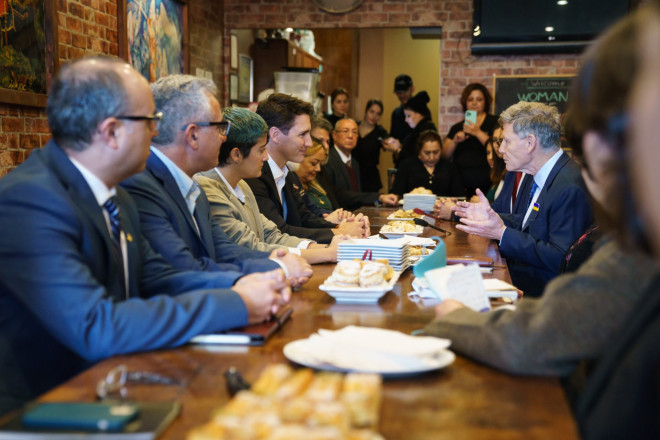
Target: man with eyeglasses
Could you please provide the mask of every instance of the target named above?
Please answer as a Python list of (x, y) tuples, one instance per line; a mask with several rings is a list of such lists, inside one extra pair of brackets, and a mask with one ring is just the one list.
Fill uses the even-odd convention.
[(232, 241), (211, 216), (209, 202), (203, 191), (192, 177), (196, 173), (209, 170), (218, 165), (219, 150), (230, 127), (229, 123), (222, 121), (222, 112), (216, 96), (217, 89), (213, 81), (188, 75), (171, 75), (160, 79), (151, 85), (157, 108), (164, 113), (161, 131), (153, 139), (146, 170), (121, 183), (137, 202), (144, 233), (154, 249), (178, 269), (220, 272), (227, 277), (229, 287), (244, 273), (263, 272), (281, 267), (296, 286), (306, 282), (312, 274), (311, 266), (299, 256), (285, 251), (275, 251), (270, 254), (241, 246)]
[(332, 184), (338, 201), (342, 208), (349, 210), (354, 210), (364, 205), (373, 205), (379, 203), (395, 206), (398, 201), (398, 196), (394, 194), (380, 194), (376, 192), (361, 192), (360, 178), (359, 174), (358, 163), (351, 155), (352, 150), (357, 146), (358, 136), (358, 127), (355, 121), (349, 118), (345, 118), (337, 121), (332, 136), (335, 145), (330, 148), (328, 162), (323, 167), (322, 173), (324, 178)]
[(481, 191), (477, 191), (479, 203), (458, 202), (454, 212), (462, 219), (457, 228), (466, 232), (498, 240), (501, 254), (506, 257), (513, 283), (529, 296), (540, 296), (547, 282), (559, 274), (562, 258), (570, 246), (587, 228), (593, 221), (592, 210), (579, 167), (560, 148), (560, 120), (557, 108), (540, 103), (520, 102), (505, 110), (500, 117), (500, 122), (503, 127), (503, 140), (499, 149), (502, 154), (508, 171), (523, 171), (529, 174), (528, 184), (520, 190), (511, 214), (498, 214), (490, 205)]
[(280, 270), (241, 277), (229, 290), (224, 278), (215, 273), (177, 271), (154, 251), (142, 235), (137, 209), (132, 198), (117, 184), (145, 168), (150, 142), (159, 119), (148, 83), (140, 74), (122, 60), (95, 56), (63, 65), (53, 83), (48, 98), (47, 115), (53, 138), (43, 149), (33, 151), (26, 161), (0, 180), (0, 381), (0, 414), (10, 411), (63, 382), (101, 359), (114, 355), (180, 346), (195, 336), (263, 321), (290, 299), (290, 290)]

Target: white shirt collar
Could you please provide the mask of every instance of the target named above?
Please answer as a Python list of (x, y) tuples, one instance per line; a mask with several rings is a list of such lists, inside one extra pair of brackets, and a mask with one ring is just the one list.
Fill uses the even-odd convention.
[(346, 163), (350, 161), (351, 159), (351, 155), (346, 155), (336, 146), (334, 146), (335, 149), (339, 155), (342, 160), (343, 163)]
[(99, 206), (102, 206), (111, 197), (116, 195), (116, 188), (109, 189), (99, 178), (78, 161), (72, 157), (68, 156), (75, 167), (79, 170), (87, 184), (88, 184)]
[(244, 205), (245, 201), (245, 196), (237, 183), (236, 188), (232, 188), (231, 186), (224, 176), (216, 166), (214, 169), (215, 173), (216, 172), (227, 187), (231, 193), (233, 193)]
[(272, 157), (269, 157), (268, 162), (270, 168), (273, 175), (273, 177), (276, 183), (283, 177), (285, 178), (289, 171), (287, 165), (286, 167), (286, 163), (283, 168), (280, 168), (277, 164), (273, 159)]
[(545, 183), (551, 171), (559, 159), (563, 152), (560, 148), (540, 169), (534, 176), (534, 182), (538, 185), (539, 190), (543, 189)]
[(201, 191), (197, 183), (164, 154), (152, 145), (151, 150), (165, 165), (174, 179), (190, 211), (191, 215), (193, 214), (196, 200)]

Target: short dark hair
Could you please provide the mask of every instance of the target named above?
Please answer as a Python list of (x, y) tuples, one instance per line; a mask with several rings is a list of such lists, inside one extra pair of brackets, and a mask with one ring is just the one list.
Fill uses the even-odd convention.
[(470, 94), (475, 90), (479, 90), (483, 94), (485, 102), (485, 112), (488, 113), (490, 112), (492, 101), (492, 96), (488, 90), (483, 84), (479, 83), (471, 83), (466, 86), (462, 92), (460, 100), (464, 112), (467, 110), (467, 101)]
[(251, 150), (260, 138), (268, 133), (268, 126), (261, 116), (245, 108), (235, 107), (227, 107), (223, 109), (223, 119), (230, 122), (231, 126), (226, 139), (221, 146), (219, 153), (219, 162), (220, 166), (228, 164), (231, 151), (235, 148), (238, 148), (243, 158), (249, 156)]
[(493, 152), (493, 167), (490, 173), (490, 179), (493, 184), (498, 184), (504, 177), (507, 171), (505, 160), (496, 153), (496, 149), (494, 145), (493, 137), (490, 137), (487, 141), (485, 146), (487, 151), (488, 146), (490, 145)]
[(439, 143), (442, 152), (442, 141), (441, 137), (437, 131), (433, 130), (426, 130), (419, 134), (418, 140), (416, 146), (416, 153), (418, 156), (426, 142), (432, 142), (434, 141)]
[(369, 109), (370, 107), (374, 105), (378, 105), (380, 107), (381, 111), (381, 114), (384, 110), (384, 107), (382, 101), (377, 99), (370, 99), (369, 101), (368, 99), (365, 109), (365, 114)]
[(327, 131), (329, 136), (331, 134), (333, 130), (333, 124), (321, 115), (315, 115), (315, 116), (311, 118), (311, 127), (312, 131), (315, 128), (319, 128), (323, 129)]
[(99, 124), (107, 118), (123, 114), (129, 104), (129, 98), (122, 78), (116, 69), (127, 62), (115, 57), (103, 56), (92, 56), (66, 63), (55, 78), (48, 95), (47, 108), (48, 123), (54, 140), (63, 147), (77, 151), (83, 151), (88, 147)]
[(263, 118), (269, 127), (276, 127), (285, 134), (288, 134), (289, 129), (293, 126), (296, 117), (302, 115), (307, 115), (311, 118), (314, 112), (312, 105), (308, 103), (290, 95), (279, 93), (273, 93), (264, 100), (259, 102), (256, 113)]

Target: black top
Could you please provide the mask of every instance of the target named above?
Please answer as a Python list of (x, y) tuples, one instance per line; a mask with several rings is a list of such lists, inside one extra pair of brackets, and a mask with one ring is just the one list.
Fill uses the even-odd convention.
[(345, 117), (338, 117), (337, 115), (333, 114), (328, 114), (324, 113), (324, 118), (329, 121), (332, 125), (334, 127), (337, 121), (344, 118)]
[(442, 196), (453, 196), (460, 197), (465, 195), (463, 186), (454, 164), (444, 159), (440, 159), (436, 165), (433, 174), (429, 174), (422, 161), (418, 158), (410, 158), (402, 162), (396, 173), (392, 193), (402, 196), (407, 193), (418, 187), (424, 187), (431, 190), (434, 194)]
[(399, 140), (402, 145), (407, 137), (413, 130), (405, 121), (405, 117), (403, 105), (402, 105), (393, 110), (391, 118), (391, 136)]
[[(475, 192), (478, 187), (485, 195), (491, 185), (490, 174), (490, 168), (487, 161), (486, 149), (476, 137), (471, 136), (457, 145), (452, 158), (453, 161), (465, 186), (466, 195), (471, 197)], [(498, 119), (494, 116), (487, 114), (480, 128), (482, 131), (491, 135), (496, 127)], [(455, 124), (451, 127), (447, 137), (452, 140), (458, 131), (462, 131), (465, 120)]]
[(380, 125), (376, 125), (372, 131), (363, 138), (359, 136), (356, 148), (352, 151), (352, 155), (357, 161), (359, 166), (361, 190), (365, 192), (377, 192), (382, 188), (382, 184), (378, 168), (380, 153), (382, 146), (378, 138), (384, 139), (388, 137), (387, 131)]
[(395, 158), (395, 164), (398, 168), (400, 164), (402, 164), (405, 159), (417, 157), (416, 148), (419, 135), (426, 130), (432, 130), (437, 132), (437, 128), (430, 118), (426, 118), (421, 120), (406, 138), (402, 145), (402, 149), (397, 158)]

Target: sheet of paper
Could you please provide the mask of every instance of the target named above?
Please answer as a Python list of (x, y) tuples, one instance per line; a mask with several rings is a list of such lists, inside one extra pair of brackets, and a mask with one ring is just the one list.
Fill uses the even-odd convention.
[(466, 306), (476, 311), (485, 311), (490, 310), (490, 303), (484, 287), (483, 281), (479, 267), (476, 264), (467, 266), (459, 264), (427, 271), (425, 275), (429, 285), (437, 295), (443, 299), (454, 299), (461, 302)]

